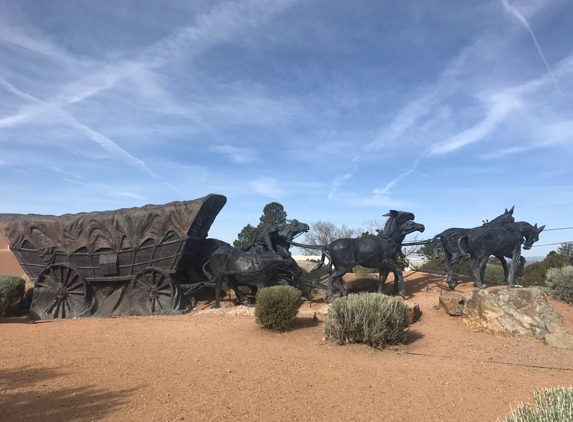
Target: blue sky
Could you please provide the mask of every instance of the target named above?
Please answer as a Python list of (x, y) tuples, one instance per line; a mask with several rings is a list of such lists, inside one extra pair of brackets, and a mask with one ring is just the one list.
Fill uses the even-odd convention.
[[(573, 192), (573, 2), (565, 0), (412, 1), (260, 0), (227, 2), (166, 0), (161, 2), (57, 0), (0, 0), (0, 212), (58, 214), (157, 204), (221, 193), (229, 199), (209, 235), (231, 242), (244, 225), (257, 223), (265, 203), (282, 202), (289, 217), (309, 223), (320, 220), (357, 227), (393, 209), (415, 212), (428, 238), (451, 226), (472, 227), (514, 205), (516, 218), (552, 228), (572, 226)], [(572, 230), (543, 232), (539, 244), (573, 240)], [(555, 246), (534, 248), (529, 255), (544, 255)]]

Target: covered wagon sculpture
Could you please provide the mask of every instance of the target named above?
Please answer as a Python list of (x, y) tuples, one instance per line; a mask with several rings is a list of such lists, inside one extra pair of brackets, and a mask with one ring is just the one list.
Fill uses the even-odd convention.
[(196, 302), (189, 294), (203, 285), (193, 276), (193, 269), (200, 257), (202, 248), (210, 227), (226, 202), (226, 196), (212, 194), (196, 200), (172, 202), (164, 205), (147, 205), (143, 207), (57, 216), (10, 214), (0, 214), (0, 234), (5, 237), (11, 249), (35, 287), (29, 316), (31, 320), (83, 317), (173, 314), (181, 314), (191, 310)]

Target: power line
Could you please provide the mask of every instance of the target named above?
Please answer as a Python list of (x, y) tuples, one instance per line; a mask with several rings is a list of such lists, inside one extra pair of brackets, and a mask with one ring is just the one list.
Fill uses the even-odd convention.
[(564, 243), (568, 243), (571, 241), (566, 241), (562, 242), (554, 243), (538, 245), (533, 245), (532, 247), (550, 246), (553, 245), (560, 245)]
[(548, 229), (544, 229), (544, 231), (549, 231), (566, 230), (573, 229), (573, 227), (566, 227), (564, 228), (558, 228)]

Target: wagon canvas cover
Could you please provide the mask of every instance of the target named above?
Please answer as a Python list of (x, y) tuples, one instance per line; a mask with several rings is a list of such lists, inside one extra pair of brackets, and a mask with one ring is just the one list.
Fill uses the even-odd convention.
[(226, 202), (226, 197), (212, 194), (205, 197), (188, 201), (176, 201), (163, 205), (146, 205), (142, 207), (122, 209), (110, 211), (69, 214), (58, 216), (27, 214), (0, 214), (0, 232), (6, 239), (12, 250), (27, 249), (44, 250), (52, 247), (69, 255), (82, 248), (86, 248), (90, 254), (102, 249), (117, 251), (141, 246), (146, 241), (151, 239), (158, 244), (172, 231), (182, 238), (188, 236), (192, 239), (203, 239), (207, 237), (208, 231), (215, 218)]

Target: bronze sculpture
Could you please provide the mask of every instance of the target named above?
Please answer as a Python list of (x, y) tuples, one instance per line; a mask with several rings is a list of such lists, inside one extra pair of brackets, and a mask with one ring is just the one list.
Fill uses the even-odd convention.
[[(397, 254), (406, 235), (418, 231), (424, 232), (424, 225), (413, 222), (414, 214), (407, 212), (393, 210), (385, 216), (389, 216), (382, 235), (370, 236), (363, 238), (346, 238), (338, 239), (326, 245), (313, 247), (322, 250), (321, 261), (312, 271), (319, 269), (324, 263), (326, 256), (330, 262), (326, 270), (331, 274), (329, 280), (327, 295), (329, 301), (334, 301), (333, 288), (335, 284), (342, 296), (346, 296), (347, 292), (342, 283), (342, 276), (355, 266), (360, 265), (369, 268), (380, 268), (380, 275), (378, 293), (383, 293), (383, 284), (389, 272), (393, 272), (397, 282), (397, 293), (405, 298), (405, 285), (402, 273), (396, 261)], [(292, 243), (296, 246), (308, 247), (310, 245), (301, 245)]]
[(30, 319), (46, 319), (103, 316), (167, 314), (186, 313), (196, 304), (190, 293), (202, 286), (190, 273), (199, 257), (210, 227), (226, 202), (225, 196), (213, 194), (193, 201), (178, 201), (163, 205), (148, 205), (136, 208), (55, 216), (8, 214), (0, 214), (0, 233), (7, 239), (12, 250), (28, 276), (36, 283), (29, 316)]
[[(458, 243), (458, 239), (462, 236), (466, 235), (471, 229), (461, 228), (450, 228), (433, 237), (432, 243), (434, 244), (435, 255), (437, 255), (436, 250), (436, 245), (440, 242), (446, 257), (444, 265), (447, 276), (447, 282), (450, 289), (454, 290), (456, 282), (453, 271), (456, 266), (464, 256), (464, 252), (459, 249)], [(484, 223), (483, 227), (499, 227), (509, 223), (513, 223), (515, 220), (513, 216), (514, 208), (513, 206), (510, 210), (505, 209), (505, 212), (491, 221)], [(504, 258), (502, 264), (506, 269), (506, 263)]]
[(469, 255), (470, 259), (470, 266), (474, 272), (474, 280), (478, 288), (483, 289), (483, 279), (487, 262), (491, 254), (501, 260), (507, 257), (512, 259), (507, 279), (509, 288), (515, 287), (514, 280), (518, 270), (518, 262), (521, 269), (525, 263), (525, 259), (521, 259), (521, 246), (523, 242), (523, 249), (529, 250), (538, 239), (545, 226), (537, 227), (537, 224), (533, 226), (526, 222), (513, 222), (500, 227), (481, 227), (473, 229), (469, 231), (458, 239), (458, 246), (461, 251)]

